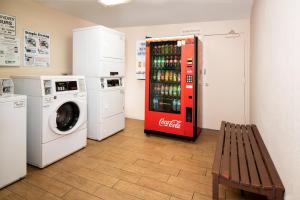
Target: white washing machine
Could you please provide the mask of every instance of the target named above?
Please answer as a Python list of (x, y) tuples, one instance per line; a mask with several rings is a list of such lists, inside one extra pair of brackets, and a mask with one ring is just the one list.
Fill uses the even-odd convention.
[(109, 77), (105, 78), (93, 77), (86, 77), (87, 84), (88, 96), (88, 138), (97, 140), (101, 140), (114, 134), (124, 129), (125, 127), (124, 97), (124, 92), (123, 77)]
[(0, 79), (0, 188), (4, 187), (26, 176), (26, 110), (26, 96), (22, 95), (17, 95), (13, 94), (13, 88), (14, 88), (12, 80), (6, 78), (4, 79)]
[(27, 162), (32, 165), (42, 168), (78, 150), (86, 146), (87, 142), (87, 99), (85, 81), (84, 76), (15, 76), (13, 78), (15, 86), (15, 91), (19, 93), (28, 95), (28, 126), (27, 133), (28, 137), (27, 142)]

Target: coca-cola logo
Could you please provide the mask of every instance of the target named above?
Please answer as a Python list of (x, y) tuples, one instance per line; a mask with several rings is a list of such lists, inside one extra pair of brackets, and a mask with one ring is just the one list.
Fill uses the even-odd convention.
[(163, 118), (162, 117), (159, 121), (159, 126), (164, 126), (168, 127), (175, 128), (179, 129), (181, 126), (181, 122), (183, 121), (177, 120), (166, 120)]

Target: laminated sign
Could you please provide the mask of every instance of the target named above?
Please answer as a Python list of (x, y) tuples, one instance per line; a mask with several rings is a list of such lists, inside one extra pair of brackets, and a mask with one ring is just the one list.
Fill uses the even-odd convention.
[(136, 42), (136, 78), (140, 80), (145, 80), (145, 58), (146, 48), (146, 44), (145, 40), (140, 40)]
[(34, 31), (25, 30), (24, 33), (24, 65), (27, 66), (36, 66), (49, 67), (50, 65), (50, 35), (45, 33), (33, 32)]
[(2, 34), (14, 36), (16, 35), (16, 17), (12, 16), (10, 16), (3, 14), (0, 13), (0, 34)]
[(17, 38), (13, 36), (1, 36), (0, 34), (0, 66), (19, 66), (20, 64), (20, 40)]

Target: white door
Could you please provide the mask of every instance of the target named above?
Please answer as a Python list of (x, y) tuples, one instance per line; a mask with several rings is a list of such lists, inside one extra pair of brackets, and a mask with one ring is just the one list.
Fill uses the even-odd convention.
[(203, 121), (202, 128), (219, 130), (222, 119), (223, 120), (235, 123), (245, 123), (245, 50), (244, 52), (245, 44), (243, 34), (229, 34), (227, 35), (221, 35), (203, 36), (203, 78), (202, 82), (203, 90), (203, 105), (202, 109), (203, 113)]

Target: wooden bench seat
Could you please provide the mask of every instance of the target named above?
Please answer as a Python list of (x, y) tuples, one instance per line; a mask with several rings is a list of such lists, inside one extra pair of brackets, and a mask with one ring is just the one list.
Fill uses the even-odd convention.
[(285, 189), (274, 165), (258, 130), (255, 125), (239, 125), (226, 122), (222, 122), (220, 132), (219, 141), (217, 146), (212, 170), (213, 178), (213, 200), (218, 200), (219, 184), (225, 185), (234, 188), (259, 194), (267, 196), (268, 199), (283, 200)]

